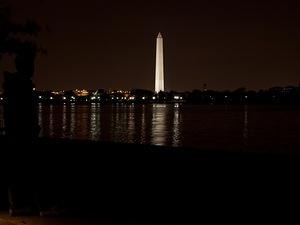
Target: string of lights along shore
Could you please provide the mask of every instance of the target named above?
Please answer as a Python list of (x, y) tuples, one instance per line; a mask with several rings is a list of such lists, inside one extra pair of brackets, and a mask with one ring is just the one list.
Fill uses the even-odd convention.
[(161, 34), (159, 31), (156, 41), (156, 59), (155, 78), (155, 92), (157, 93), (161, 91), (164, 91), (164, 72), (163, 53), (163, 39)]

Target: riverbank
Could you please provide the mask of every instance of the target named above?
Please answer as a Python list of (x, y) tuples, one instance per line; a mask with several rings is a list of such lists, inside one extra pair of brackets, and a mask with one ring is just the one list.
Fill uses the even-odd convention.
[[(48, 139), (44, 138), (29, 146), (23, 143), (14, 143), (3, 148), (5, 140), (1, 139), (1, 158), (6, 159), (1, 162), (2, 180), (2, 199), (7, 198), (7, 192), (4, 193), (6, 185), (14, 184), (16, 192), (28, 196), (38, 193), (40, 204), (44, 205), (45, 212), (54, 205), (62, 210), (63, 214), (69, 216), (79, 215), (89, 218), (113, 218), (119, 221), (146, 221), (155, 223), (167, 221), (200, 221), (208, 214), (225, 212), (229, 202), (234, 204), (234, 210), (246, 209), (251, 202), (257, 209), (274, 204), (282, 197), (288, 197), (298, 185), (296, 177), (299, 172), (299, 154), (293, 153), (278, 154), (270, 153), (231, 152), (219, 150), (209, 150), (174, 148), (157, 146), (62, 139)], [(289, 188), (288, 192), (278, 188), (282, 184)], [(272, 193), (277, 190), (276, 199)]]
[(0, 212), (0, 225), (146, 225), (150, 224), (142, 221), (121, 221), (115, 220), (112, 218), (85, 218), (63, 217), (50, 217), (28, 216), (24, 216), (12, 217), (7, 214), (9, 213), (2, 211), (4, 212)]

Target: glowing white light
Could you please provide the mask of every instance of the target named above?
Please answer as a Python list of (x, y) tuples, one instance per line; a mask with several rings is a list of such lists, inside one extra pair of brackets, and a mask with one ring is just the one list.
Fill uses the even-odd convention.
[(42, 99), (42, 96), (39, 96), (39, 99)]
[(142, 97), (143, 100), (145, 100), (145, 97)]
[(183, 98), (184, 97), (180, 97), (181, 101)]
[(174, 99), (177, 100), (179, 99), (179, 96), (174, 96)]
[(50, 97), (51, 101), (53, 98), (54, 97)]
[(66, 100), (66, 97), (63, 97), (63, 100)]
[(0, 100), (2, 101), (3, 99), (1, 96)]
[(249, 96), (245, 96), (246, 100), (248, 97)]
[(153, 95), (152, 99), (155, 100), (156, 99)]
[(156, 40), (156, 58), (155, 77), (155, 92), (157, 93), (160, 91), (164, 91), (164, 71), (163, 52), (163, 39), (161, 33), (159, 33)]

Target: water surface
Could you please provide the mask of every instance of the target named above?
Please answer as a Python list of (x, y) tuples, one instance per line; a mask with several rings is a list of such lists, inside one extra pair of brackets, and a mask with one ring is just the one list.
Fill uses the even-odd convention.
[[(39, 104), (39, 122), (42, 128), (40, 136), (110, 141), (132, 143), (150, 144), (168, 146), (173, 146), (196, 147), (202, 149), (221, 149), (245, 151), (297, 151), (299, 147), (300, 134), (299, 130), (300, 126), (300, 108), (295, 106), (252, 106), (210, 105), (152, 104), (142, 105), (136, 104), (128, 105), (124, 104), (102, 105), (99, 103), (95, 103), (84, 105), (72, 104), (57, 105)], [(0, 119), (0, 126), (2, 123)]]

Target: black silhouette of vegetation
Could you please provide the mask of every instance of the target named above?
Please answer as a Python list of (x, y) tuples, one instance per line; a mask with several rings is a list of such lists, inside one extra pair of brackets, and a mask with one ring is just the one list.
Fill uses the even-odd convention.
[(29, 142), (37, 138), (38, 134), (38, 124), (36, 108), (36, 102), (33, 91), (34, 85), (32, 81), (32, 77), (34, 73), (34, 64), (38, 48), (35, 40), (29, 40), (23, 36), (28, 35), (32, 37), (37, 35), (40, 29), (38, 25), (33, 21), (28, 21), (23, 24), (19, 24), (11, 22), (10, 17), (10, 10), (8, 6), (1, 2), (0, 9), (0, 61), (3, 54), (13, 54), (15, 57), (15, 66), (16, 72), (12, 73), (8, 71), (4, 71), (4, 82), (3, 87), (4, 91), (3, 95), (4, 103), (4, 128), (6, 137), (12, 141), (20, 140)]
[[(37, 141), (39, 130), (37, 111), (37, 105), (32, 78), (34, 74), (34, 65), (37, 54), (39, 50), (35, 40), (36, 36), (40, 30), (39, 26), (33, 21), (28, 21), (24, 24), (20, 24), (12, 22), (10, 16), (10, 8), (3, 3), (0, 3), (0, 61), (4, 54), (9, 54), (15, 57), (14, 63), (16, 72), (4, 71), (3, 95), (4, 123), (4, 128), (5, 140), (1, 144), (3, 149), (7, 143), (7, 148), (11, 149), (14, 144), (27, 145), (27, 151), (30, 151), (30, 144)], [(22, 172), (22, 168), (18, 168), (15, 162), (9, 160), (10, 163), (7, 168), (17, 167), (18, 169), (10, 171), (8, 182), (4, 182), (8, 188), (8, 198), (10, 214), (15, 215), (17, 213), (26, 212), (29, 207), (38, 210), (37, 195), (36, 188), (30, 177), (36, 177), (31, 175), (27, 172)], [(12, 157), (6, 157), (5, 160), (12, 159), (20, 156), (17, 154)], [(28, 183), (23, 181), (27, 179)], [(23, 176), (24, 180), (21, 179)]]
[(134, 89), (130, 91), (116, 91), (110, 92), (103, 89), (95, 90), (89, 90), (89, 94), (83, 96), (79, 96), (72, 90), (58, 92), (56, 91), (36, 91), (36, 99), (38, 102), (49, 103), (60, 103), (64, 102), (83, 103), (89, 103), (93, 102), (104, 103), (119, 103), (117, 102), (126, 103), (174, 103), (178, 102), (192, 104), (260, 104), (293, 105), (300, 105), (300, 85), (298, 86), (274, 87), (268, 89), (255, 91), (253, 90), (248, 90), (244, 87), (231, 91), (226, 91), (204, 90), (196, 89), (192, 91), (180, 92), (174, 91), (154, 93), (153, 91), (142, 89)]

